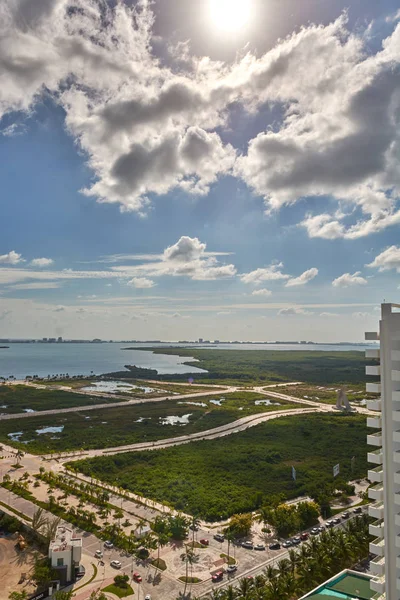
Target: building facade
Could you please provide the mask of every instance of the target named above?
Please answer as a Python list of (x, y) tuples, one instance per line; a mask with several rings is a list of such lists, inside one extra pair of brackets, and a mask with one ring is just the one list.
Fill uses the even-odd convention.
[(370, 534), (376, 536), (370, 544), (370, 552), (376, 556), (370, 563), (371, 573), (377, 577), (371, 581), (371, 588), (376, 592), (374, 600), (400, 600), (400, 318), (399, 305), (391, 304), (382, 304), (379, 331), (366, 333), (365, 340), (376, 340), (380, 342), (380, 348), (365, 351), (367, 357), (380, 363), (366, 367), (366, 375), (375, 377), (375, 382), (367, 383), (367, 392), (378, 394), (375, 400), (369, 400), (366, 407), (377, 414), (367, 418), (367, 426), (376, 430), (368, 435), (367, 442), (372, 447), (368, 453), (368, 462), (372, 464), (368, 472), (368, 477), (372, 484), (368, 491), (370, 500), (369, 515), (376, 519), (370, 526)]
[(82, 538), (74, 538), (73, 530), (68, 527), (62, 526), (58, 526), (55, 537), (50, 543), (49, 548), (49, 557), (51, 562), (51, 566), (58, 571), (60, 583), (65, 584), (75, 580), (75, 571), (79, 566), (81, 560), (82, 550)]

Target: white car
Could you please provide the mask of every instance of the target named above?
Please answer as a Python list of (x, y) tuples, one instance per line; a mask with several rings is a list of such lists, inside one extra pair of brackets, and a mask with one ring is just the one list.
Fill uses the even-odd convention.
[(148, 594), (146, 595), (144, 600), (151, 600), (151, 596), (152, 595)]
[(99, 559), (102, 559), (103, 557), (103, 552), (101, 550), (97, 550), (95, 553), (95, 557)]
[(118, 560), (112, 560), (110, 563), (110, 564), (113, 568), (120, 569), (122, 565), (122, 563)]
[(235, 564), (230, 564), (232, 565), (228, 565), (226, 570), (228, 573), (232, 573), (236, 571), (237, 569), (237, 565)]
[(107, 549), (112, 549), (113, 547), (113, 543), (110, 541), (105, 541), (104, 543), (104, 547)]

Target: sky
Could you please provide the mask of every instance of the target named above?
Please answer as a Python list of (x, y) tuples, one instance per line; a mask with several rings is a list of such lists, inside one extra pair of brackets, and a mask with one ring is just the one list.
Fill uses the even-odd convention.
[(400, 13), (397, 0), (153, 0), (2, 0), (0, 7), (0, 338), (45, 337), (160, 340), (263, 340), (362, 341), (364, 332), (377, 329), (380, 302), (398, 302), (400, 262)]

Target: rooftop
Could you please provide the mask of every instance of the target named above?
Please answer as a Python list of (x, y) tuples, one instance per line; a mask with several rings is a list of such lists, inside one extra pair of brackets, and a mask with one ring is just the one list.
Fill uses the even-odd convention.
[(370, 576), (363, 574), (350, 571), (345, 571), (326, 582), (302, 598), (302, 600), (371, 600), (375, 592), (370, 589)]
[(49, 549), (53, 552), (58, 552), (65, 551), (69, 549), (74, 546), (77, 547), (82, 546), (82, 538), (75, 538), (72, 529), (64, 526), (59, 526), (56, 531), (55, 537), (50, 543)]

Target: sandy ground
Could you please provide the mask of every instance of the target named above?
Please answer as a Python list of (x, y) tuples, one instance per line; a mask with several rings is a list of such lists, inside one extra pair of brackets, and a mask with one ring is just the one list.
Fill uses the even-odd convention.
[[(8, 598), (9, 594), (14, 591), (26, 591), (29, 595), (35, 591), (35, 586), (29, 583), (29, 574), (33, 566), (35, 550), (31, 547), (29, 547), (23, 551), (16, 550), (17, 534), (6, 537), (0, 537), (0, 579), (1, 585), (0, 594), (0, 598)], [(24, 573), (27, 579), (23, 583), (19, 583), (23, 576)]]

